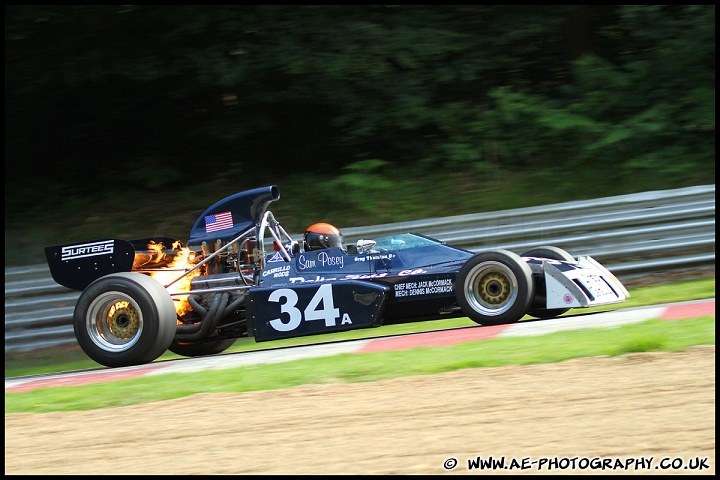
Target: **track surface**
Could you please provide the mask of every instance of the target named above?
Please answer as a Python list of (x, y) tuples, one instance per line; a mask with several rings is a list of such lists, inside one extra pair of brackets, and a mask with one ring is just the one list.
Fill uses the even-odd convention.
[(441, 346), (488, 338), (538, 335), (572, 329), (607, 327), (639, 322), (651, 319), (677, 320), (702, 315), (715, 315), (715, 299), (702, 301), (620, 310), (607, 312), (576, 315), (554, 319), (525, 322), (509, 325), (464, 328), (399, 336), (331, 343), (326, 344), (220, 355), (154, 363), (140, 366), (65, 373), (5, 379), (5, 393), (27, 391), (42, 387), (69, 386), (122, 380), (144, 376), (228, 368), (263, 363), (279, 363), (300, 359), (341, 354), (406, 349), (427, 346)]
[[(87, 411), (5, 415), (5, 475), (299, 475), (488, 474), (626, 474), (715, 474), (715, 345), (704, 345), (677, 352), (654, 352), (608, 357), (587, 357), (551, 364), (472, 369), (364, 383), (305, 385), (286, 389), (239, 393), (205, 393), (169, 401)], [(469, 462), (478, 458), (506, 461), (505, 467), (471, 469)]]

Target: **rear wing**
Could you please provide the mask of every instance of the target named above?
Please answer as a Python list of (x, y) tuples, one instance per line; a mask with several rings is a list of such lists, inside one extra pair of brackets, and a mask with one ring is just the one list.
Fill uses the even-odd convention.
[(135, 254), (135, 250), (132, 243), (124, 240), (116, 239), (102, 239), (86, 242), (46, 247), (45, 252), (51, 275), (55, 282), (70, 289), (82, 291), (95, 280), (110, 273), (123, 272), (128, 272), (132, 270)]
[[(166, 263), (172, 260), (174, 255), (182, 244), (177, 240), (167, 237), (150, 237), (128, 241), (120, 239), (101, 239), (77, 243), (46, 247), (45, 252), (51, 275), (55, 282), (70, 289), (82, 291), (96, 279), (109, 274), (121, 272), (139, 271), (149, 269), (166, 267)], [(152, 244), (159, 246), (157, 250), (149, 249)]]

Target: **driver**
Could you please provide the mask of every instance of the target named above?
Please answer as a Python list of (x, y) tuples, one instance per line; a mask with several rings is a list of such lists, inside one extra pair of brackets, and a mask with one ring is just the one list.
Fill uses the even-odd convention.
[(344, 249), (344, 236), (337, 227), (328, 223), (316, 223), (308, 227), (304, 235), (304, 251), (308, 251), (317, 250), (334, 247), (338, 247)]

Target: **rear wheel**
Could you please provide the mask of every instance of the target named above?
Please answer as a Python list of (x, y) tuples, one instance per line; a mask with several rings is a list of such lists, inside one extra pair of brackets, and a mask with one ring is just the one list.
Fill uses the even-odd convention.
[(89, 285), (79, 297), (74, 314), (74, 330), (77, 341), (85, 353), (96, 362), (109, 367), (119, 367), (149, 363), (164, 353), (170, 345), (175, 335), (177, 319), (174, 303), (170, 295), (160, 283), (147, 275), (133, 272), (121, 272), (102, 277)]
[(191, 357), (211, 355), (220, 353), (228, 349), (236, 342), (237, 338), (232, 338), (230, 339), (217, 339), (205, 341), (191, 342), (179, 342), (175, 341), (170, 345), (169, 350), (178, 355)]
[(477, 253), (465, 263), (458, 274), (456, 290), (457, 300), (464, 314), (477, 323), (484, 325), (497, 325), (517, 322), (526, 314), (532, 302), (534, 291), (531, 268), (518, 254), (505, 250)]
[[(542, 246), (530, 250), (522, 254), (521, 257), (533, 257), (564, 261), (569, 262), (575, 262), (576, 260), (571, 254), (564, 250), (553, 246)], [(563, 314), (570, 310), (569, 308), (548, 309), (538, 308), (534, 308), (528, 311), (528, 315), (538, 318), (552, 318)], [(543, 286), (544, 284), (544, 277), (543, 279)]]

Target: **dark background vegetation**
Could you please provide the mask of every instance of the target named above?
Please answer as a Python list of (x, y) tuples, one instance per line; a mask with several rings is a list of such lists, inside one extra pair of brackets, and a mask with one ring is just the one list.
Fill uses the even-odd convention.
[(331, 221), (341, 228), (714, 183), (715, 165), (715, 5), (542, 5), (411, 5), (291, 6), (5, 5), (5, 265), (44, 263), (43, 246), (109, 236), (130, 239), (162, 234), (185, 240), (192, 224), (208, 205), (239, 190), (278, 184), (283, 198), (270, 207), (290, 232), (302, 232), (310, 222)]

